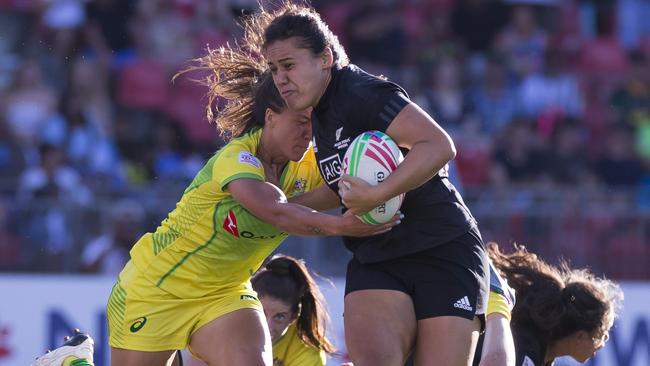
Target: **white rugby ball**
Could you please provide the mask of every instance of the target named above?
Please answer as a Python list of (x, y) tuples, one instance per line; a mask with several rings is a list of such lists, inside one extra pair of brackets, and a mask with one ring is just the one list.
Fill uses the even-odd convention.
[[(403, 160), (403, 156), (397, 144), (387, 135), (379, 131), (367, 131), (355, 138), (349, 146), (344, 157), (342, 165), (344, 173), (354, 177), (358, 177), (373, 185), (379, 184), (391, 174)], [(363, 221), (368, 224), (379, 224), (387, 222), (393, 217), (400, 207), (404, 197), (404, 193), (394, 197), (370, 211), (362, 215), (357, 216)]]

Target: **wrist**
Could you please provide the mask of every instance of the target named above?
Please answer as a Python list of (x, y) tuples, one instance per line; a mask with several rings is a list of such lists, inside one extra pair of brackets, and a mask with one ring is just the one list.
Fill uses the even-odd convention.
[(324, 214), (322, 219), (318, 221), (322, 224), (319, 226), (323, 229), (323, 234), (333, 236), (342, 236), (342, 229), (343, 223), (342, 216), (331, 215), (329, 214)]
[(372, 186), (369, 193), (375, 202), (379, 205), (393, 197), (390, 192), (390, 188), (386, 182), (383, 182), (375, 186)]

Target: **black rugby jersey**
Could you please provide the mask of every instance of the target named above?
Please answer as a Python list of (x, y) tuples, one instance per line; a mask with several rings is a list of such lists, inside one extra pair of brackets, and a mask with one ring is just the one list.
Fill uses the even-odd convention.
[[(312, 114), (314, 148), (321, 174), (328, 185), (334, 192), (338, 192), (338, 183), (342, 169), (341, 163), (348, 146), (354, 138), (365, 131), (374, 130), (385, 131), (395, 117), (410, 101), (405, 91), (398, 85), (369, 74), (353, 65), (332, 69), (332, 78), (324, 94)], [(405, 217), (401, 223), (388, 232), (377, 236), (361, 238), (343, 237), (344, 243), (361, 263), (377, 262), (417, 252), (448, 242), (470, 230), (475, 223), (474, 219), (455, 188), (447, 178), (447, 170), (445, 166), (438, 175), (412, 191), (407, 192), (401, 210)]]
[(543, 342), (534, 330), (527, 327), (522, 327), (512, 324), (511, 326), (515, 345), (516, 357), (515, 366), (551, 366), (555, 363), (553, 361), (544, 364), (544, 360), (546, 353), (547, 345)]

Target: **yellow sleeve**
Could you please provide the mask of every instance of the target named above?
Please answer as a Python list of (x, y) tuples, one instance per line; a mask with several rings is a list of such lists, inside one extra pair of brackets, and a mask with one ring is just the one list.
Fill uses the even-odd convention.
[(261, 161), (243, 144), (235, 142), (227, 145), (218, 153), (212, 168), (212, 173), (213, 179), (217, 181), (220, 189), (223, 191), (224, 187), (233, 180), (241, 178), (249, 178), (264, 181), (265, 178)]
[(490, 291), (488, 300), (487, 315), (495, 313), (501, 314), (505, 316), (509, 322), (511, 319), (511, 314), (510, 307), (507, 300), (504, 296), (493, 291)]

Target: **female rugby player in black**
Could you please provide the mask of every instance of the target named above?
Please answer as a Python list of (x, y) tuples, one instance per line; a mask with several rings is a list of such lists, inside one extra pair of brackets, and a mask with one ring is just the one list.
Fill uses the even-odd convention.
[[(296, 110), (312, 107), (313, 141), (321, 174), (329, 187), (297, 198), (296, 202), (318, 209), (331, 206), (340, 200), (353, 214), (366, 212), (400, 193), (407, 192), (401, 210), (406, 217), (390, 233), (362, 239), (344, 237), (345, 244), (354, 254), (347, 271), (345, 305), (345, 328), (348, 351), (355, 366), (402, 365), (410, 352), (414, 351), (415, 365), (470, 365), (485, 315), (489, 277), (487, 256), (476, 222), (447, 176), (447, 164), (455, 155), (455, 147), (447, 133), (425, 112), (412, 102), (401, 86), (369, 74), (349, 63), (345, 51), (317, 13), (309, 7), (285, 3), (273, 12), (263, 10), (247, 19), (244, 45), (253, 55), (260, 54), (266, 59), (278, 89), (289, 107)], [(358, 134), (370, 130), (379, 130), (391, 136), (399, 146), (408, 152), (402, 164), (381, 184), (372, 187), (356, 177), (341, 176), (341, 161), (349, 144)]]
[(502, 254), (494, 243), (489, 243), (488, 248), (490, 258), (495, 266), (507, 280), (509, 285), (516, 291), (517, 302), (512, 311), (511, 325), (515, 343), (516, 366), (551, 366), (556, 357), (569, 356), (582, 363), (594, 355), (597, 350), (603, 347), (608, 338), (608, 334), (619, 309), (623, 295), (619, 287), (612, 282), (603, 278), (598, 278), (584, 269), (571, 269), (564, 265), (559, 268), (549, 265), (521, 247), (511, 254)]

